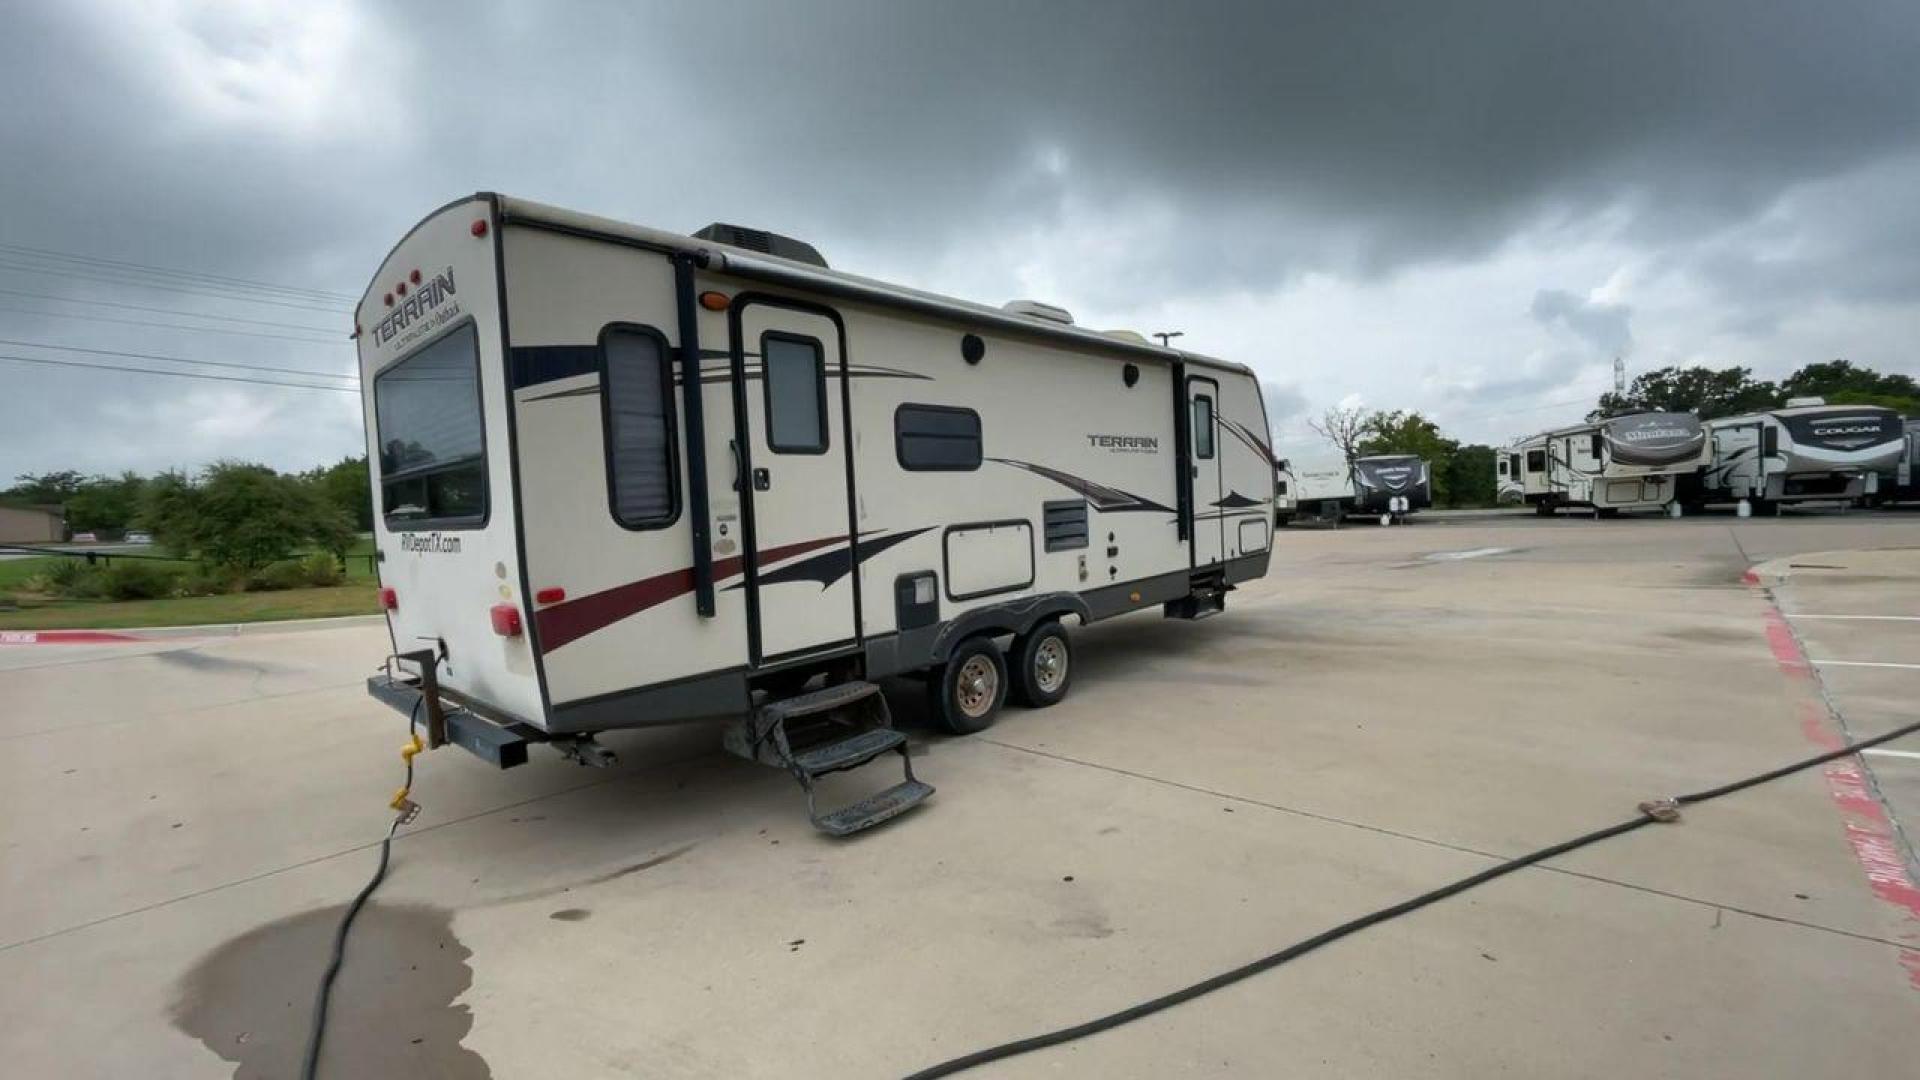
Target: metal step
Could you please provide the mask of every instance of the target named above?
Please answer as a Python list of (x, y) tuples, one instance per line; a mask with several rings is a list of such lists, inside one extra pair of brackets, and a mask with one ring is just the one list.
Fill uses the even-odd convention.
[(809, 775), (815, 777), (860, 766), (889, 751), (894, 750), (907, 742), (906, 737), (897, 730), (890, 728), (874, 728), (847, 738), (810, 748), (793, 755), (794, 764)]
[(886, 821), (912, 808), (934, 793), (934, 787), (914, 779), (908, 779), (899, 784), (827, 814), (814, 816), (813, 822), (819, 829), (833, 836), (846, 836)]
[(768, 713), (778, 713), (782, 719), (789, 720), (804, 716), (833, 711), (878, 693), (879, 687), (874, 683), (863, 681), (851, 681), (768, 703), (761, 708)]

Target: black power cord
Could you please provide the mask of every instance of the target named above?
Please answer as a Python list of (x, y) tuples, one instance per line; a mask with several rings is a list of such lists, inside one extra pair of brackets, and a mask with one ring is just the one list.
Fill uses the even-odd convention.
[[(395, 806), (399, 811), (380, 843), (379, 860), (374, 873), (348, 906), (336, 930), (332, 943), (330, 958), (317, 990), (300, 1075), (303, 1080), (315, 1080), (333, 984), (343, 963), (346, 940), (356, 918), (372, 894), (384, 880), (390, 863), (391, 845), (399, 827), (411, 819), (413, 811)], [(414, 773), (412, 752), (404, 752), (405, 783), (393, 802), (400, 804), (411, 789)], [(409, 718), (409, 735), (414, 733), (420, 705), (417, 701)], [(420, 745), (416, 739), (411, 748), (415, 753)]]
[(934, 1080), (997, 1061), (1093, 1035), (1164, 1010), (1264, 972), (1355, 933), (1418, 910), (1531, 865), (1655, 823), (1678, 820), (1678, 806), (1701, 803), (1812, 768), (1920, 731), (1919, 721), (1863, 741), (1701, 792), (1641, 804), (1638, 816), (1510, 860), (1402, 902), (1353, 919), (1252, 962), (1144, 1002), (1077, 1025), (983, 1049), (914, 1072), (904, 1080)]

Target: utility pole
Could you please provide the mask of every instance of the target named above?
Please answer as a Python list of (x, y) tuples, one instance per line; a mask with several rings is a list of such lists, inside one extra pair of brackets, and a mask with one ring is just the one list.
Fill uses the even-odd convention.
[(1173, 331), (1169, 332), (1156, 332), (1152, 335), (1159, 338), (1163, 347), (1170, 348), (1170, 343), (1171, 339), (1184, 336), (1182, 331)]

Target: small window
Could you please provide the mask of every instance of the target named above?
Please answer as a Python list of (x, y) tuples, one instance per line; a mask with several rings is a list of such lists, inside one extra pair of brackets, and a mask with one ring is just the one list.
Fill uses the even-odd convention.
[(1196, 458), (1202, 460), (1211, 459), (1215, 456), (1214, 441), (1214, 415), (1212, 398), (1206, 396), (1196, 396), (1193, 401), (1194, 448)]
[(478, 527), (486, 522), (488, 506), (476, 330), (470, 321), (374, 376), (374, 387), (383, 519), (391, 530)]
[(1503, 477), (1508, 475), (1509, 471), (1509, 464), (1507, 458), (1503, 457), (1497, 461), (1497, 471), (1499, 475)]
[(635, 327), (621, 327), (604, 330), (600, 344), (600, 362), (603, 385), (603, 413), (609, 495), (612, 515), (619, 524), (630, 529), (659, 528), (677, 518), (677, 480), (674, 453), (675, 434), (671, 376), (665, 343), (656, 331)]
[(1602, 436), (1600, 431), (1596, 430), (1590, 433), (1589, 448), (1589, 455), (1596, 460), (1600, 459), (1602, 455)]
[(1532, 473), (1537, 473), (1545, 471), (1545, 460), (1546, 456), (1544, 450), (1528, 450), (1527, 455), (1527, 472)]
[(824, 354), (820, 343), (815, 339), (768, 332), (762, 339), (767, 440), (770, 449), (778, 453), (825, 453), (828, 447)]
[(1284, 480), (1277, 480), (1275, 487), (1277, 495), (1284, 496), (1288, 494), (1288, 481)]
[(1778, 440), (1779, 428), (1769, 425), (1762, 428), (1762, 447), (1761, 452), (1763, 456), (1777, 456), (1779, 452)]
[(895, 419), (897, 461), (903, 469), (911, 471), (971, 471), (980, 468), (983, 454), (980, 416), (971, 409), (932, 405), (904, 404), (896, 408)]

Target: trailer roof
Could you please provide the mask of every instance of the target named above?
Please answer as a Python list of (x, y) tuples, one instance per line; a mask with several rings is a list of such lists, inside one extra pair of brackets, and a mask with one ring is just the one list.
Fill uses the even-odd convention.
[(714, 241), (664, 231), (512, 197), (482, 193), (480, 197), (495, 199), (503, 223), (532, 225), (672, 253), (683, 253), (702, 258), (704, 266), (716, 271), (854, 300), (961, 320), (1030, 336), (1052, 339), (1113, 354), (1139, 356), (1166, 362), (1181, 361), (1254, 375), (1250, 367), (1191, 352), (1152, 345), (1129, 331), (1103, 332), (1055, 322), (835, 270), (755, 252)]
[(1708, 426), (1750, 423), (1763, 416), (1786, 417), (1837, 413), (1844, 414), (1879, 413), (1899, 415), (1896, 410), (1883, 406), (1864, 404), (1853, 405), (1845, 404), (1820, 404), (1766, 409), (1738, 415), (1722, 417), (1705, 422)]

